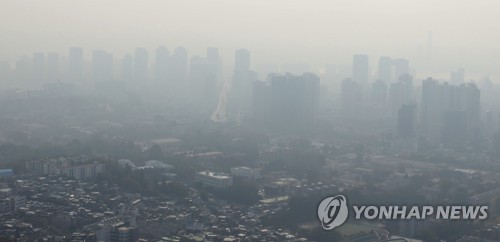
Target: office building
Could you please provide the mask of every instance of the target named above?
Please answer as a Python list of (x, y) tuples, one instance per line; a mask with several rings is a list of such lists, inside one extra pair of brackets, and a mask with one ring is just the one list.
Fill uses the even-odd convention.
[(382, 81), (387, 83), (391, 83), (399, 81), (400, 77), (403, 76), (410, 75), (409, 61), (405, 59), (392, 59), (389, 57), (380, 57), (378, 65), (378, 79)]
[(389, 95), (388, 100), (390, 107), (390, 113), (394, 118), (397, 114), (402, 105), (413, 101), (412, 95), (413, 87), (413, 78), (406, 74), (399, 77), (399, 81), (390, 85)]
[(385, 107), (387, 102), (387, 86), (386, 82), (379, 80), (378, 80), (374, 82), (373, 81), (371, 95), (372, 104), (377, 105), (375, 106)]
[(410, 138), (414, 138), (416, 135), (416, 105), (414, 104), (405, 104), (400, 107), (398, 114), (397, 134), (399, 138), (407, 139)]
[(357, 82), (352, 79), (346, 79), (342, 82), (341, 89), (341, 112), (343, 117), (351, 119), (351, 118), (355, 118), (359, 116), (362, 108), (363, 94), (363, 89), (361, 85)]
[(177, 47), (174, 52), (170, 59), (170, 62), (168, 66), (168, 71), (167, 72), (169, 76), (170, 82), (175, 83), (183, 83), (187, 80), (188, 66), (188, 54), (185, 48), (183, 47)]
[(170, 54), (167, 48), (163, 46), (156, 48), (155, 74), (155, 77), (158, 82), (161, 82), (166, 83), (168, 78), (169, 62)]
[(257, 73), (250, 70), (250, 52), (244, 49), (240, 49), (235, 51), (235, 63), (230, 94), (229, 103), (229, 114), (232, 120), (233, 116), (238, 116), (248, 108), (251, 106), (252, 98), (252, 90), (253, 84), (257, 79)]
[(307, 127), (309, 125), (313, 124), (316, 119), (318, 114), (320, 81), (319, 77), (311, 73), (305, 73), (301, 75), (284, 74), (286, 75), (270, 75), (271, 89), (271, 116), (273, 124), (277, 127), (291, 129)]
[(255, 169), (247, 167), (234, 167), (229, 170), (232, 172), (230, 172), (233, 177), (239, 177), (244, 178), (250, 180), (257, 180), (261, 178), (261, 174), (259, 169)]
[(391, 58), (387, 57), (382, 57), (379, 59), (378, 68), (378, 80), (382, 81), (380, 82), (391, 83), (393, 78), (392, 75), (392, 70), (393, 66)]
[(230, 175), (223, 173), (219, 173), (208, 171), (203, 171), (196, 173), (195, 180), (196, 181), (206, 186), (218, 189), (228, 188), (226, 187), (232, 186), (233, 182), (232, 178)]

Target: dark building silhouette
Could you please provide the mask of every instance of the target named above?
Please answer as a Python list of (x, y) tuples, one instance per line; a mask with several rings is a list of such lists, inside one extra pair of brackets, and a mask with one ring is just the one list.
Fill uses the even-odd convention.
[(357, 82), (351, 79), (346, 79), (342, 82), (341, 89), (341, 112), (344, 117), (349, 119), (353, 118), (357, 118), (360, 114), (362, 108), (363, 94), (363, 89), (361, 85)]
[(399, 81), (390, 85), (389, 95), (388, 100), (390, 107), (390, 115), (396, 116), (399, 110), (403, 104), (406, 104), (412, 101), (413, 78), (407, 74), (406, 74), (399, 77)]
[(155, 77), (157, 81), (165, 83), (168, 79), (169, 62), (170, 54), (167, 48), (163, 46), (156, 48), (156, 52), (155, 71)]
[(379, 106), (385, 106), (387, 102), (387, 86), (386, 82), (379, 80), (378, 80), (372, 84), (372, 92), (371, 96), (372, 104)]
[(250, 71), (251, 56), (250, 51), (249, 51), (245, 49), (239, 49), (235, 51), (235, 60), (234, 71), (237, 72), (243, 72)]
[(240, 49), (235, 51), (235, 64), (233, 73), (229, 104), (230, 116), (233, 116), (230, 118), (238, 118), (246, 111), (250, 108), (252, 101), (252, 90), (253, 84), (257, 79), (257, 73), (250, 70), (250, 52), (245, 49)]
[(467, 133), (467, 119), (465, 111), (459, 111), (455, 110), (453, 111), (446, 111), (444, 114), (444, 122), (442, 132), (442, 143), (448, 145), (457, 146), (461, 146), (465, 144), (468, 138)]
[(382, 57), (379, 59), (378, 68), (378, 79), (383, 82), (390, 83), (392, 80), (392, 68), (393, 64), (391, 58), (387, 57)]
[(394, 82), (399, 80), (401, 76), (410, 74), (409, 67), (409, 61), (405, 59), (392, 59), (389, 57), (380, 57), (378, 65), (378, 79), (385, 82), (390, 83)]
[(269, 75), (270, 85), (266, 85), (261, 82), (257, 82), (254, 86), (254, 108), (257, 120), (262, 120), (277, 130), (288, 131), (299, 131), (306, 130), (316, 119), (318, 114), (320, 81), (319, 77), (311, 73), (305, 73), (302, 75), (293, 75), (288, 73), (284, 75), (272, 74)]
[(403, 139), (416, 137), (415, 136), (416, 134), (415, 130), (416, 126), (416, 105), (412, 104), (403, 104), (399, 110), (398, 115), (398, 120), (397, 133), (399, 138), (403, 138)]
[(174, 52), (170, 59), (170, 62), (167, 69), (168, 69), (168, 74), (170, 81), (170, 82), (177, 83), (183, 83), (187, 80), (188, 66), (188, 54), (185, 48), (183, 47), (177, 47)]
[(216, 102), (218, 97), (217, 88), (218, 79), (220, 76), (220, 71), (218, 50), (214, 48), (208, 48), (206, 57), (195, 56), (191, 58), (190, 69), (190, 87), (193, 93), (203, 104), (207, 104), (210, 106)]
[[(465, 140), (474, 140), (479, 136), (480, 118), (480, 92), (476, 85), (472, 83), (467, 83), (459, 85), (451, 85), (447, 83), (441, 84), (436, 81), (431, 79), (427, 79), (422, 83), (421, 118), (422, 135), (436, 142), (441, 138), (441, 142), (452, 145), (463, 145)], [(459, 141), (455, 140), (458, 136), (462, 139)], [(441, 137), (435, 135), (441, 133)]]

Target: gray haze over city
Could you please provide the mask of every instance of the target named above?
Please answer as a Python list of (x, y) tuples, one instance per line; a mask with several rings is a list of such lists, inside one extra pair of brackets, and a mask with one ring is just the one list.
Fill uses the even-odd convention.
[[(0, 241), (402, 241), (500, 241), (500, 31), (500, 1), (360, 0), (287, 0), (140, 1), (122, 0), (91, 1), (22, 0), (1, 2), (0, 7)], [(337, 228), (326, 227), (320, 209), (328, 199), (339, 203), (326, 208), (348, 206), (458, 206), (458, 219), (412, 219), (407, 210), (401, 218), (359, 218), (351, 211)], [(487, 217), (471, 215), (468, 208), (473, 209), (487, 208)], [(335, 220), (337, 215), (328, 210), (328, 219)]]

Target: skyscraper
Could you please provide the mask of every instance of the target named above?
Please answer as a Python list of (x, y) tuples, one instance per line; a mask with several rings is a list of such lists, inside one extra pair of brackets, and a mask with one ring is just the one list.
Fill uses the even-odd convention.
[(69, 72), (68, 70), (69, 77), (71, 81), (79, 81), (83, 80), (84, 69), (83, 48), (73, 47), (69, 49)]
[(391, 115), (396, 116), (398, 112), (402, 105), (413, 101), (412, 94), (413, 78), (407, 74), (400, 76), (399, 81), (390, 85), (389, 96), (389, 103), (390, 107)]
[(271, 121), (276, 127), (292, 129), (306, 127), (314, 122), (317, 117), (319, 105), (319, 97), (320, 81), (319, 77), (311, 73), (305, 73), (299, 76), (290, 74), (282, 75), (270, 75), (271, 87)]
[(375, 105), (384, 107), (385, 105), (386, 107), (387, 99), (387, 86), (386, 82), (379, 80), (378, 80), (372, 84), (372, 96), (371, 94), (372, 103)]
[(396, 81), (397, 79), (398, 81), (400, 77), (404, 75), (408, 75), (410, 74), (409, 69), (409, 61), (405, 59), (396, 59), (392, 61), (394, 62), (393, 63), (395, 74)]
[(177, 47), (174, 52), (170, 60), (170, 62), (167, 69), (168, 69), (168, 73), (170, 81), (174, 83), (183, 83), (185, 82), (187, 78), (188, 66), (188, 54), (185, 48), (183, 47)]
[(451, 85), (447, 83), (439, 84), (436, 80), (428, 79), (422, 83), (421, 116), (421, 124), (423, 135), (435, 141), (440, 141), (453, 145), (459, 144), (453, 140), (459, 137), (464, 140), (468, 140), (475, 139), (479, 133), (480, 111), (480, 92), (476, 85), (472, 83), (457, 85)]
[(354, 55), (353, 58), (353, 67), (352, 80), (361, 84), (364, 84), (368, 82), (369, 74), (369, 65), (368, 56), (366, 55)]
[(242, 110), (250, 106), (252, 102), (252, 93), (253, 82), (257, 80), (257, 73), (250, 70), (250, 52), (245, 49), (240, 49), (235, 51), (234, 68), (229, 103), (229, 109), (230, 119), (241, 114)]
[(245, 49), (239, 49), (235, 51), (235, 61), (234, 68), (235, 72), (245, 72), (250, 70), (250, 51), (249, 51)]
[(190, 67), (190, 84), (191, 90), (195, 96), (201, 98), (203, 105), (211, 106), (214, 101), (215, 103), (218, 98), (217, 85), (221, 74), (220, 71), (220, 60), (217, 48), (207, 48), (207, 56), (205, 57), (195, 56), (191, 58)]
[(363, 90), (361, 85), (357, 82), (351, 79), (346, 79), (342, 82), (341, 89), (341, 109), (342, 115), (346, 118), (356, 118), (360, 113), (362, 106), (362, 98)]
[(401, 76), (410, 74), (409, 65), (409, 61), (405, 59), (399, 58), (401, 59), (392, 59), (389, 57), (382, 57), (379, 59), (378, 74), (378, 78), (383, 81), (386, 82), (391, 83), (399, 80)]
[(408, 139), (406, 138), (411, 138), (415, 137), (416, 131), (415, 133), (416, 123), (416, 105), (414, 104), (405, 104), (403, 105), (402, 105), (398, 112), (398, 120), (397, 133), (399, 138)]
[(148, 53), (146, 49), (144, 48), (136, 48), (134, 58), (134, 79), (137, 81), (147, 81), (148, 79), (149, 65)]
[(439, 135), (441, 128), (441, 124), (443, 116), (444, 111), (442, 102), (443, 102), (441, 85), (435, 80), (428, 78), (422, 82), (421, 101), (421, 110), (420, 114), (421, 122), (421, 133), (425, 136), (435, 141), (439, 139)]
[(388, 57), (382, 57), (379, 59), (378, 68), (378, 79), (383, 82), (388, 83), (392, 82), (392, 60)]
[(170, 54), (168, 50), (165, 46), (161, 46), (156, 49), (156, 53), (155, 72), (155, 76), (156, 80), (162, 82), (166, 82), (168, 78), (169, 61), (170, 55)]

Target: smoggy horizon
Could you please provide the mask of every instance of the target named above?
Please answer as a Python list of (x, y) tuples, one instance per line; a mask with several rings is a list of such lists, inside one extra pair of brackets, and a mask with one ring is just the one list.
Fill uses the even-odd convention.
[(303, 1), (265, 1), (259, 0), (250, 2), (221, 0), (208, 2), (186, 1), (150, 1), (138, 3), (133, 1), (113, 1), (99, 2), (77, 1), (69, 2), (48, 0), (43, 2), (31, 1), (10, 2), (2, 7), (0, 27), (5, 35), (0, 40), (0, 60), (13, 63), (23, 56), (31, 57), (33, 52), (58, 52), (62, 56), (67, 56), (68, 48), (75, 46), (84, 48), (86, 59), (90, 59), (93, 50), (105, 50), (114, 54), (115, 61), (119, 61), (125, 54), (133, 54), (135, 47), (145, 47), (151, 55), (158, 46), (166, 46), (171, 53), (177, 46), (183, 46), (189, 51), (189, 56), (204, 55), (206, 47), (218, 47), (226, 69), (231, 67), (234, 59), (234, 49), (247, 48), (252, 52), (252, 67), (258, 70), (260, 66), (269, 65), (279, 66), (305, 64), (309, 70), (315, 72), (327, 65), (351, 65), (353, 53), (370, 55), (370, 66), (375, 68), (380, 56), (408, 59), (420, 78), (431, 75), (444, 78), (453, 70), (464, 67), (469, 79), (490, 75), (494, 82), (499, 73), (495, 67), (500, 64), (500, 50), (497, 45), (500, 40), (500, 35), (490, 30), (500, 27), (493, 10), (500, 4), (496, 1), (467, 2), (443, 1), (437, 3), (429, 1), (398, 1), (392, 0), (370, 1), (319, 1), (314, 4)]

